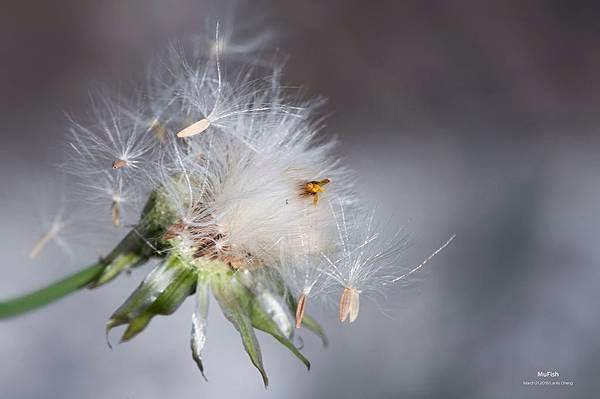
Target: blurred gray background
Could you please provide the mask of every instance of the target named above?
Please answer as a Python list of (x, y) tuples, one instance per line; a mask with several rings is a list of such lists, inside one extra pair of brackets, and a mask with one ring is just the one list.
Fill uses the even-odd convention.
[[(327, 96), (327, 134), (337, 134), (342, 141), (339, 151), (359, 175), (364, 195), (378, 204), (394, 224), (407, 225), (416, 240), (405, 256), (407, 264), (418, 263), (455, 232), (458, 239), (429, 265), (414, 288), (392, 290), (383, 306), (364, 302), (359, 320), (351, 326), (336, 323), (335, 311), (312, 311), (326, 327), (332, 344), (323, 351), (317, 338), (305, 334), (305, 352), (314, 365), (309, 374), (284, 348), (262, 334), (259, 338), (271, 384), (267, 391), (241, 348), (240, 339), (213, 303), (205, 359), (209, 383), (204, 382), (192, 362), (189, 349), (191, 300), (173, 316), (158, 318), (135, 341), (109, 349), (104, 338), (104, 322), (149, 269), (139, 270), (101, 289), (74, 295), (41, 311), (0, 323), (0, 398), (288, 398), (596, 398), (599, 384), (600, 232), (600, 50), (600, 8), (596, 2), (538, 1), (287, 1), (238, 2), (238, 21), (276, 33), (274, 44), (290, 55), (284, 79), (290, 84), (305, 86), (310, 94)], [(61, 194), (54, 165), (61, 162), (66, 120), (63, 111), (76, 115), (86, 111), (88, 92), (96, 81), (126, 82), (141, 76), (147, 63), (170, 42), (202, 32), (210, 7), (203, 1), (4, 1), (0, 15), (0, 247), (2, 251), (0, 299), (32, 289), (94, 261), (116, 238), (96, 242), (93, 235), (75, 237), (85, 242), (70, 259), (53, 246), (36, 262), (26, 257)], [(575, 385), (558, 387), (523, 386), (523, 381), (534, 381), (539, 370), (560, 371), (560, 379)]]

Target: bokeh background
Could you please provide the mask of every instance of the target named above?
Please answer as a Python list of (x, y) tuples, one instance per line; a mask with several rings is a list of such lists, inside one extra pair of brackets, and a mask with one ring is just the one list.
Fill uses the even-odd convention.
[[(281, 0), (212, 4), (201, 1), (3, 1), (0, 16), (0, 298), (5, 298), (39, 286), (93, 261), (116, 240), (78, 234), (70, 257), (51, 246), (43, 258), (32, 262), (27, 255), (63, 195), (55, 165), (62, 161), (63, 140), (68, 123), (63, 112), (78, 115), (88, 109), (88, 92), (96, 81), (126, 82), (140, 77), (149, 61), (170, 42), (204, 32), (207, 16), (238, 14), (231, 26), (273, 33), (273, 44), (289, 55), (285, 81), (327, 98), (327, 133), (340, 136), (339, 152), (358, 173), (364, 195), (374, 201), (394, 225), (407, 225), (416, 243), (406, 252), (406, 265), (418, 263), (455, 232), (455, 243), (429, 264), (414, 286), (390, 292), (384, 306), (363, 303), (360, 319), (350, 327), (336, 322), (334, 311), (312, 311), (326, 328), (332, 342), (324, 351), (316, 337), (304, 334), (305, 352), (314, 365), (309, 373), (283, 348), (263, 335), (259, 336), (271, 385), (267, 391), (243, 351), (237, 334), (213, 303), (205, 361), (209, 383), (203, 381), (191, 359), (189, 348), (191, 300), (170, 318), (158, 318), (135, 341), (109, 349), (105, 343), (104, 322), (142, 278), (147, 268), (98, 290), (74, 295), (41, 311), (0, 323), (0, 398), (8, 398), (281, 398), (592, 398), (599, 391), (600, 225), (600, 9), (596, 2), (538, 1), (353, 1)], [(525, 387), (522, 381), (533, 381), (540, 370), (560, 371), (560, 380), (574, 382), (572, 387)]]

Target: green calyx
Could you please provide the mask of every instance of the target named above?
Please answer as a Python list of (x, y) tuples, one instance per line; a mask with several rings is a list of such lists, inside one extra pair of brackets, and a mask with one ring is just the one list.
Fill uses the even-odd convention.
[(146, 263), (153, 256), (162, 256), (160, 249), (164, 249), (165, 245), (160, 239), (165, 230), (172, 222), (174, 218), (173, 211), (168, 207), (164, 192), (160, 189), (151, 194), (142, 212), (141, 220), (111, 252), (108, 256), (100, 261), (105, 266), (100, 276), (90, 284), (90, 288), (98, 287), (110, 281), (116, 277), (122, 272)]
[[(240, 335), (245, 349), (249, 356), (251, 361), (261, 374), (264, 384), (268, 386), (268, 378), (263, 366), (260, 348), (254, 330), (260, 330), (272, 336), (289, 350), (310, 370), (310, 363), (292, 342), (293, 334), (291, 327), (292, 320), (289, 313), (292, 309), (286, 309), (285, 318), (291, 329), (281, 328), (281, 320), (277, 319), (278, 312), (274, 311), (281, 305), (285, 310), (285, 298), (268, 291), (268, 294), (273, 295), (274, 302), (262, 303), (252, 289), (248, 287), (248, 279), (242, 274), (251, 275), (251, 271), (243, 271), (234, 273), (217, 275), (210, 281), (213, 293), (226, 317), (234, 326)], [(266, 293), (262, 289), (261, 294)]]
[(173, 254), (166, 258), (164, 262), (157, 266), (151, 271), (130, 296), (111, 316), (107, 325), (107, 334), (112, 328), (122, 325), (128, 325), (121, 339), (122, 342), (130, 340), (143, 330), (155, 315), (168, 315), (173, 313), (183, 302), (186, 298), (194, 292), (197, 278), (197, 270), (184, 261), (177, 255)]
[[(243, 346), (253, 364), (259, 371), (266, 387), (268, 382), (255, 330), (263, 331), (273, 337), (291, 352), (310, 370), (310, 363), (293, 343), (294, 335), (293, 319), (296, 303), (276, 269), (265, 266), (252, 270), (237, 271), (219, 260), (206, 258), (194, 258), (182, 251), (180, 239), (176, 237), (168, 240), (162, 240), (166, 230), (175, 221), (174, 212), (169, 208), (164, 192), (158, 189), (150, 197), (142, 213), (140, 222), (107, 256), (85, 269), (37, 291), (5, 302), (0, 302), (0, 319), (13, 317), (46, 305), (82, 288), (96, 288), (114, 279), (123, 272), (146, 263), (152, 258), (160, 259), (160, 263), (149, 273), (130, 296), (110, 317), (106, 327), (107, 335), (115, 327), (126, 326), (121, 338), (121, 342), (129, 341), (144, 330), (156, 315), (170, 315), (178, 309), (188, 296), (196, 294), (197, 304), (193, 319), (191, 346), (193, 358), (204, 376), (204, 368), (201, 354), (206, 338), (206, 322), (209, 294), (211, 290), (226, 317), (240, 334)], [(302, 326), (318, 335), (326, 346), (327, 340), (320, 326), (306, 314)]]

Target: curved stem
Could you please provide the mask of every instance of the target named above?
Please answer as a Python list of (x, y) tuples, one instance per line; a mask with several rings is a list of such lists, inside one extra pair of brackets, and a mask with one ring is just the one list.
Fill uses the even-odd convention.
[(34, 310), (57, 300), (88, 285), (98, 278), (100, 274), (106, 265), (101, 262), (99, 262), (67, 277), (48, 286), (33, 292), (4, 302), (0, 302), (0, 319), (4, 319), (16, 316), (26, 312)]

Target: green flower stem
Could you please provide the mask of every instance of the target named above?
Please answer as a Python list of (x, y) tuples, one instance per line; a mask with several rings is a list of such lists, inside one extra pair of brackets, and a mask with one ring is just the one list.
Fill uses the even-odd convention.
[[(164, 232), (164, 228), (169, 225), (173, 218), (172, 212), (165, 204), (164, 197), (159, 190), (151, 194), (143, 210), (141, 220), (134, 230), (130, 231), (112, 251), (107, 256), (91, 266), (37, 291), (0, 303), (0, 320), (16, 316), (38, 308), (55, 301), (69, 294), (85, 287), (93, 288), (98, 287), (112, 280), (125, 270), (141, 265), (147, 262), (151, 256), (162, 256), (154, 250), (153, 244), (149, 243), (141, 237), (161, 237)], [(160, 244), (159, 240), (154, 240), (154, 244), (158, 245)]]
[(48, 286), (32, 293), (4, 302), (0, 302), (0, 319), (3, 319), (16, 316), (38, 308), (55, 301), (73, 292), (86, 287), (95, 288), (111, 280), (127, 268), (134, 267), (146, 261), (150, 255), (148, 248), (133, 230), (115, 247), (107, 257), (88, 267)]
[(87, 286), (91, 283), (96, 280), (105, 267), (104, 263), (100, 262), (88, 267), (46, 287), (20, 297), (4, 302), (0, 302), (0, 319), (4, 319), (16, 316), (31, 311), (55, 301), (67, 295)]

